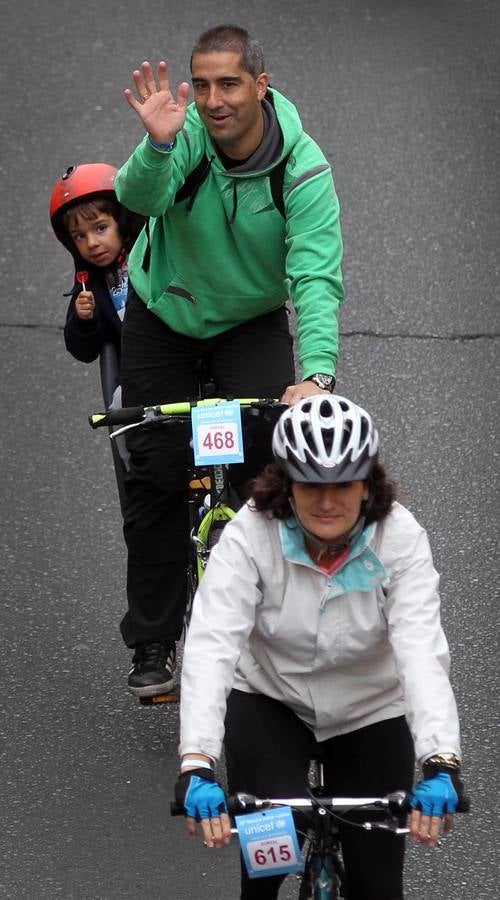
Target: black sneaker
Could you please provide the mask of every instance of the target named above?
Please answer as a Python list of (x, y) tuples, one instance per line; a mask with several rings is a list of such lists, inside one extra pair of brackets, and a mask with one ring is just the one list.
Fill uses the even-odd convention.
[(138, 646), (135, 651), (133, 659), (133, 664), (128, 677), (128, 691), (138, 697), (149, 697), (173, 691), (173, 673), (176, 663), (176, 655), (175, 644), (170, 642), (148, 642)]

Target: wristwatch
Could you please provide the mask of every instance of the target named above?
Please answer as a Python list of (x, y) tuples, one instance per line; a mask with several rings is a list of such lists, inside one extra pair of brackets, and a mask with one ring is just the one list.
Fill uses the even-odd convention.
[(454, 753), (437, 753), (425, 760), (422, 766), (425, 775), (426, 773), (434, 774), (440, 771), (447, 771), (456, 773), (460, 773), (461, 767), (460, 759)]
[(330, 393), (334, 391), (336, 380), (334, 376), (321, 373), (317, 373), (308, 377), (306, 380), (309, 380), (315, 383), (320, 389), (329, 391)]

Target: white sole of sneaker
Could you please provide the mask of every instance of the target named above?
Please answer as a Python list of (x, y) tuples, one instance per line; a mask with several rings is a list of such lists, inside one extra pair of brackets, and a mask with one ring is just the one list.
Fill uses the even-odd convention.
[(127, 686), (128, 692), (137, 697), (150, 697), (174, 691), (174, 681), (172, 679), (161, 684), (150, 685), (143, 687), (139, 687)]

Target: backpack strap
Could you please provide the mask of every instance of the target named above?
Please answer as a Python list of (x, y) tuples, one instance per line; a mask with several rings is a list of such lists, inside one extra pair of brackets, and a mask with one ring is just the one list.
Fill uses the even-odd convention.
[[(175, 197), (174, 205), (188, 198), (192, 201), (203, 182), (206, 178), (210, 169), (211, 161), (204, 153), (198, 164), (188, 175), (182, 186), (178, 190)], [(142, 267), (145, 272), (149, 270), (151, 252), (149, 218), (145, 221), (145, 227), (147, 242), (146, 250), (143, 258)]]
[(147, 244), (146, 245), (146, 249), (143, 258), (142, 264), (142, 268), (146, 273), (149, 269), (151, 251), (150, 238), (150, 225), (149, 227), (150, 218), (148, 217), (145, 222), (145, 228)]
[(208, 175), (211, 163), (205, 152), (199, 163), (188, 175), (184, 183), (179, 189), (176, 194), (174, 204), (179, 203), (186, 199), (191, 197), (193, 193), (198, 191), (201, 185)]
[(270, 187), (273, 201), (277, 209), (284, 218), (285, 215), (285, 208), (283, 192), (284, 178), (285, 169), (291, 154), (291, 150), (273, 169), (270, 174)]
[[(197, 192), (208, 174), (210, 168), (211, 160), (204, 154), (198, 165), (195, 168), (187, 177), (184, 183), (178, 191), (175, 198), (175, 204), (188, 198), (192, 197), (193, 193)], [(283, 217), (285, 214), (285, 210), (283, 193), (284, 175), (287, 164), (291, 154), (291, 150), (272, 170), (269, 177), (272, 197), (274, 204)]]
[[(199, 163), (188, 175), (182, 186), (178, 190), (175, 197), (175, 204), (189, 198), (189, 205), (190, 209), (197, 192), (208, 175), (213, 157), (209, 159), (204, 153)], [(285, 207), (283, 193), (284, 175), (291, 151), (272, 169), (269, 177), (272, 199), (277, 209), (284, 218), (285, 215)], [(147, 246), (144, 256), (142, 265), (143, 271), (148, 271), (150, 262), (150, 241), (149, 218), (145, 223)]]

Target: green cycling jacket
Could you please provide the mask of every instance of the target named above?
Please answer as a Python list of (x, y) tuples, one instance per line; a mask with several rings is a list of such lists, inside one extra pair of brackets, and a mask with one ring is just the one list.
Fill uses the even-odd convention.
[[(135, 290), (151, 310), (173, 330), (200, 339), (209, 338), (250, 319), (277, 309), (290, 297), (297, 315), (298, 356), (303, 379), (317, 372), (334, 374), (338, 355), (338, 315), (343, 296), (341, 268), (342, 246), (339, 218), (339, 205), (329, 164), (315, 141), (304, 132), (297, 110), (282, 94), (270, 88), (265, 102), (272, 121), (261, 146), (244, 164), (226, 171), (194, 104), (189, 106), (184, 127), (169, 154), (155, 149), (146, 137), (118, 173), (115, 184), (117, 196), (127, 208), (150, 217), (149, 230), (141, 233), (129, 257), (129, 278)], [(269, 173), (288, 155), (283, 177), (284, 216), (274, 204)], [(193, 187), (189, 196), (176, 202), (176, 195), (205, 156), (208, 162), (208, 173)], [(271, 147), (266, 159), (266, 139)]]

